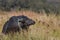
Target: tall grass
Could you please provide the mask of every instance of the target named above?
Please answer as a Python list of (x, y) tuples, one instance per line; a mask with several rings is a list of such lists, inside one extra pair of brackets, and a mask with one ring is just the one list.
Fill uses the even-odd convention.
[[(29, 11), (20, 11), (16, 12), (15, 11), (11, 12), (3, 12), (6, 14), (2, 15), (4, 14), (0, 14), (0, 39), (3, 40), (60, 40), (60, 16), (55, 16), (57, 15), (53, 14), (52, 13), (47, 16), (48, 15), (44, 13), (36, 14), (35, 12)], [(22, 14), (27, 16), (32, 19), (36, 21), (36, 24), (35, 25), (31, 25), (28, 31), (28, 34), (26, 31), (25, 33), (21, 32), (20, 34), (18, 33), (13, 34), (15, 35), (8, 34), (10, 35), (5, 35), (1, 33), (2, 29), (4, 24), (10, 17), (15, 15), (15, 16), (19, 15), (23, 15)], [(3, 13), (2, 11), (1, 13)], [(23, 36), (23, 34), (24, 34), (24, 35)]]

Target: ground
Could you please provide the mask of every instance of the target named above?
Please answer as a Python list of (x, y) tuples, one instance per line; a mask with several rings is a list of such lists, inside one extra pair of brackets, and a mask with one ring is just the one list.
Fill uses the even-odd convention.
[[(3, 40), (60, 40), (60, 16), (55, 16), (55, 15), (51, 13), (51, 15), (50, 13), (48, 17), (44, 12), (39, 14), (35, 12), (31, 11), (24, 10), (26, 11), (18, 11), (4, 12), (0, 11), (0, 39)], [(14, 37), (9, 36), (9, 37), (4, 35), (3, 36), (1, 32), (4, 24), (11, 16), (18, 16), (19, 15), (23, 15), (27, 16), (32, 19), (36, 21), (36, 24), (31, 26), (29, 29), (28, 35), (25, 37), (26, 36), (21, 36), (23, 35), (22, 32), (20, 36), (20, 34), (17, 33)], [(26, 32), (25, 34), (27, 34)]]

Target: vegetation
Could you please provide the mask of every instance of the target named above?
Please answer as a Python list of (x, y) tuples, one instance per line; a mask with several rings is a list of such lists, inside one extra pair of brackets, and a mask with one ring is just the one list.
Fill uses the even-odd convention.
[[(49, 14), (49, 15), (48, 17), (45, 13), (41, 14), (36, 13), (31, 11), (16, 11), (18, 12), (14, 11), (12, 12), (4, 12), (6, 14), (2, 14), (3, 12), (0, 12), (1, 13), (0, 16), (0, 39), (3, 40), (60, 40), (60, 16), (56, 16), (55, 14)], [(31, 26), (30, 26), (28, 34), (27, 32), (23, 33), (21, 31), (20, 35), (19, 33), (13, 34), (15, 35), (12, 35), (8, 34), (10, 35), (5, 35), (1, 33), (4, 23), (12, 16), (15, 15), (15, 16), (19, 15), (23, 15), (21, 14), (22, 12), (24, 16), (25, 15), (31, 18), (36, 21), (36, 24)], [(9, 13), (9, 14), (8, 15), (8, 13)], [(24, 35), (23, 36), (23, 34), (24, 34)]]
[(46, 1), (48, 0), (0, 0), (0, 9), (5, 11), (18, 10), (26, 9), (27, 10), (31, 10), (36, 12), (40, 12), (44, 10), (46, 13), (54, 12), (55, 13), (59, 14), (60, 12), (60, 5), (59, 7), (60, 3), (58, 2), (56, 3), (52, 2), (54, 3), (50, 2), (50, 3)]
[[(55, 2), (47, 2), (47, 0), (0, 0), (0, 40), (60, 40), (60, 14), (59, 16), (60, 12), (60, 3), (58, 2), (53, 3)], [(30, 27), (27, 34), (27, 32), (24, 33), (22, 31), (20, 34), (18, 33), (13, 34), (15, 35), (8, 34), (10, 35), (5, 35), (1, 33), (4, 23), (12, 16), (17, 16), (18, 15), (24, 15), (29, 17), (30, 18), (31, 18), (36, 21), (36, 24), (31, 26)], [(2, 10), (2, 11), (1, 12), (1, 10)], [(27, 10), (28, 10), (28, 11), (27, 12)]]

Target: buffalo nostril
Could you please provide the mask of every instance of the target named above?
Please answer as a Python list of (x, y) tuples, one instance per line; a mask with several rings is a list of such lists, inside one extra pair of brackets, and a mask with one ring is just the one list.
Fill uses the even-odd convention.
[(35, 20), (32, 24), (34, 25), (35, 24)]
[(35, 25), (35, 22), (34, 23)]

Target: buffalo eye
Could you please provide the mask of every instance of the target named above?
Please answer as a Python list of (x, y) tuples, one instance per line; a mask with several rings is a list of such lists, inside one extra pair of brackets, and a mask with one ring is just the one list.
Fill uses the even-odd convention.
[(20, 20), (19, 22), (21, 22)]

